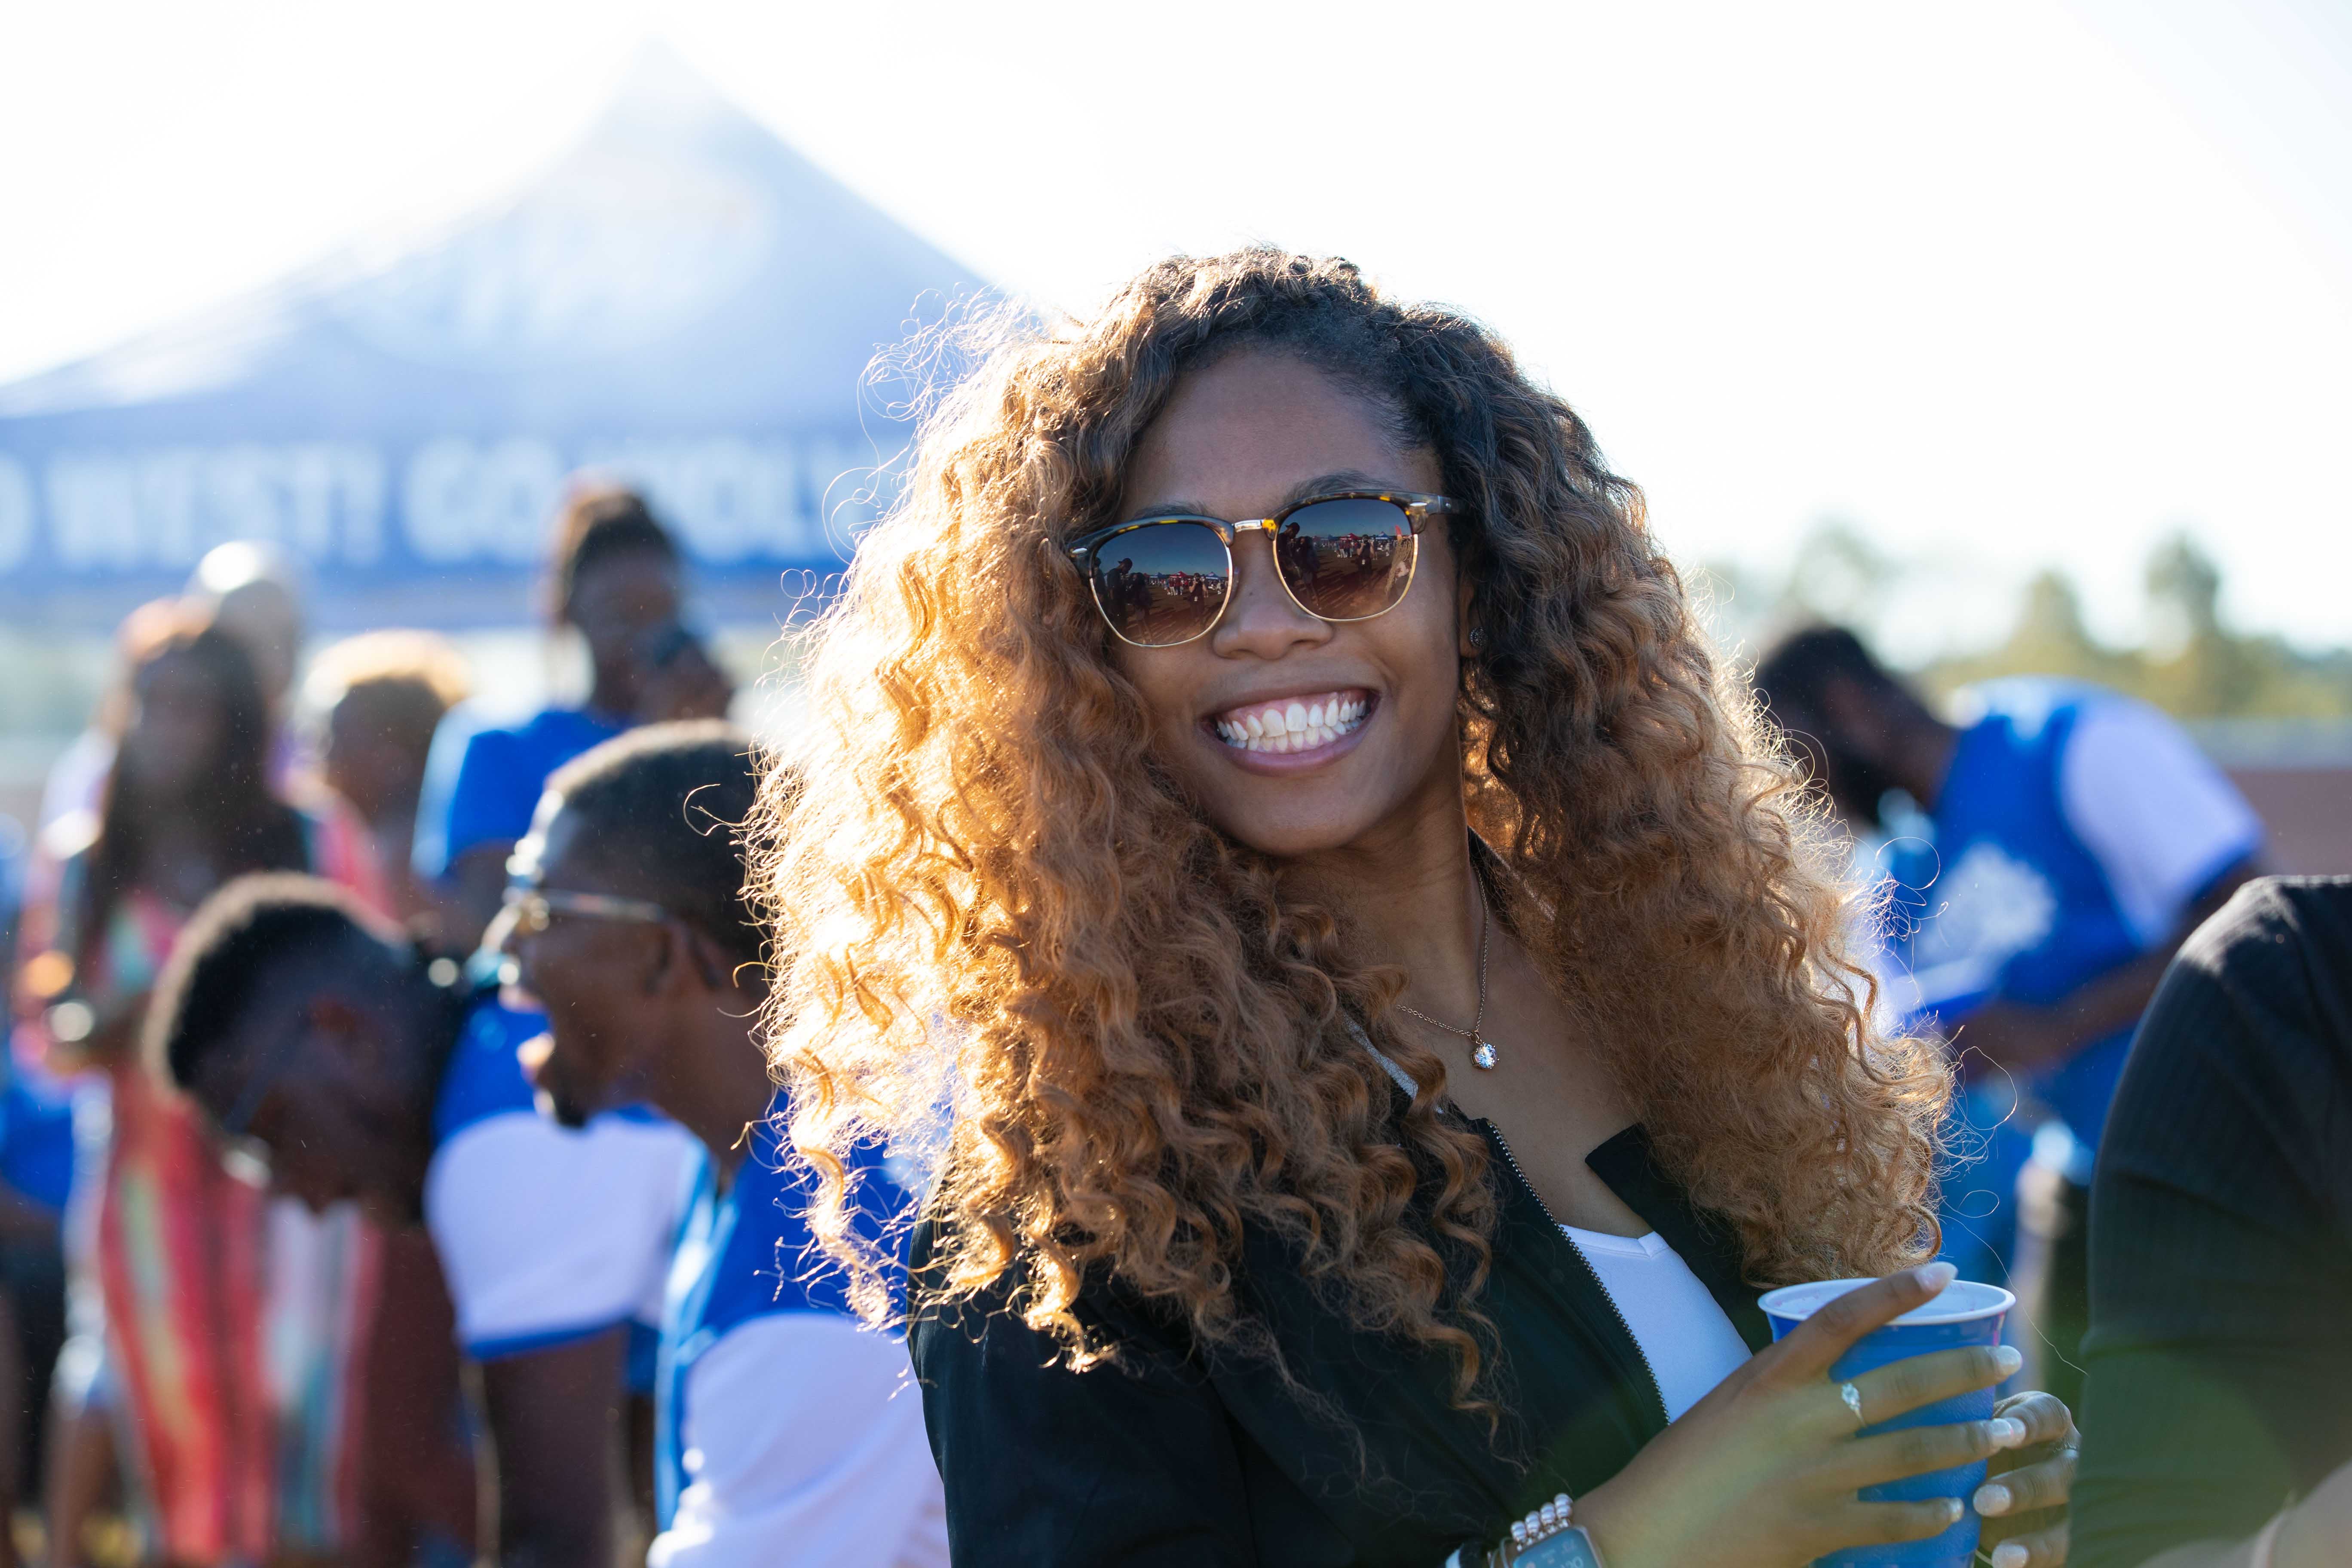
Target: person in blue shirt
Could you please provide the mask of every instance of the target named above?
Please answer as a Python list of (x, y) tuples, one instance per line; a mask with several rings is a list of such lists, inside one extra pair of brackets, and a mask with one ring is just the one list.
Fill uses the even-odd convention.
[[(445, 718), (433, 741), (417, 814), (411, 864), (421, 884), (433, 889), (438, 946), (454, 956), (472, 952), (500, 904), (509, 855), (526, 832), (547, 776), (568, 760), (638, 722), (724, 713), (732, 688), (681, 619), (685, 599), (681, 553), (642, 496), (623, 488), (587, 486), (573, 490), (556, 523), (549, 569), (549, 606), (554, 626), (576, 630), (587, 652), (592, 683), (583, 706), (549, 708), (517, 727), (481, 728), (465, 706)], [(553, 1435), (593, 1429), (604, 1395), (575, 1361), (603, 1352), (569, 1346), (511, 1353), (495, 1363), (513, 1389), (519, 1420)], [(625, 1331), (623, 1376), (631, 1392), (632, 1472), (646, 1470), (654, 1333), (648, 1322)], [(552, 1475), (510, 1500), (547, 1519), (577, 1517), (604, 1506), (582, 1488), (602, 1485), (598, 1477)], [(667, 1173), (655, 1171), (656, 1188), (632, 1200), (633, 1213), (676, 1198)], [(504, 1029), (528, 1037), (544, 1026), (526, 1014), (502, 1021)], [(533, 1443), (529, 1452), (553, 1452), (553, 1446)]]
[(681, 556), (674, 539), (638, 494), (623, 488), (589, 488), (575, 491), (558, 521), (551, 562), (551, 607), (554, 624), (578, 631), (588, 652), (593, 684), (582, 707), (549, 707), (518, 727), (472, 728), (461, 711), (444, 723), (429, 760), (414, 853), (416, 872), (442, 890), (442, 945), (451, 952), (468, 952), (500, 905), (508, 856), (527, 830), (548, 774), (573, 757), (638, 722), (723, 715), (732, 696), (731, 685), (681, 621), (684, 598)]
[[(47, 1391), (66, 1337), (66, 1274), (60, 1222), (70, 1192), (75, 1159), (72, 1088), (36, 1063), (9, 1052), (0, 1067), (5, 1088), (0, 1089), (0, 1503), (23, 1501), (41, 1478), (46, 1437)], [(0, 1563), (13, 1568), (17, 1559), (12, 1542), (0, 1544)]]
[(152, 1067), (191, 1095), (221, 1140), (264, 1164), (275, 1187), (319, 1209), (354, 1199), (386, 1224), (425, 1224), (445, 1269), (462, 1348), (481, 1363), (486, 1422), (498, 1465), (499, 1562), (556, 1568), (610, 1568), (614, 1548), (614, 1448), (628, 1322), (656, 1315), (692, 1145), (677, 1127), (638, 1112), (606, 1115), (574, 1131), (539, 1115), (517, 1048), (544, 1024), (465, 987), (455, 963), (433, 958), (328, 882), (281, 873), (243, 879), (222, 889), (194, 915), (158, 983), (145, 1041)]
[(2180, 942), (2259, 869), (2263, 826), (2242, 797), (2178, 726), (2152, 707), (2088, 683), (2037, 676), (1992, 681), (1958, 693), (1953, 723), (1937, 717), (1843, 627), (1816, 626), (1790, 634), (1759, 664), (1755, 686), (1843, 818), (1863, 839), (1885, 839), (1879, 858), (1890, 887), (1885, 930), (1899, 1002), (1917, 1023), (1952, 1035), (1968, 1089), (1963, 1103), (1983, 1160), (1947, 1183), (1946, 1251), (1971, 1277), (1999, 1282), (2013, 1260), (2018, 1206), (2011, 1194), (2030, 1146), (2054, 1172), (2055, 1214), (2036, 1325), (2055, 1352), (2044, 1384), (2072, 1405), (2079, 1394), (2073, 1367), (2087, 1312), (2086, 1222), (2090, 1166), (2137, 1021)]
[[(517, 856), (518, 889), (501, 936), (520, 987), (546, 1006), (550, 1027), (533, 1077), (561, 1120), (585, 1124), (612, 1106), (648, 1100), (698, 1137), (704, 1151), (671, 1266), (664, 1311), (657, 1399), (658, 1521), (649, 1568), (788, 1568), (792, 1564), (919, 1568), (948, 1563), (943, 1500), (904, 1345), (860, 1325), (841, 1277), (814, 1254), (803, 1215), (817, 1185), (778, 1142), (783, 1110), (755, 1036), (767, 988), (762, 931), (748, 907), (740, 825), (751, 818), (760, 785), (752, 742), (740, 731), (709, 722), (650, 726), (590, 752), (553, 776), (532, 836)], [(856, 1224), (868, 1241), (902, 1237), (912, 1221), (914, 1174), (877, 1149), (864, 1148), (852, 1173)]]

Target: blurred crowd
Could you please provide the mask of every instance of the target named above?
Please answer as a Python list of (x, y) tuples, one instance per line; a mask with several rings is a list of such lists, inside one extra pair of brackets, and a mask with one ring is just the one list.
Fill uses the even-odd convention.
[[(913, 1400), (890, 1406), (898, 1352), (863, 1362), (843, 1301), (773, 1271), (792, 1204), (752, 1180), (787, 1181), (754, 1147), (772, 1091), (752, 1032), (764, 998), (734, 839), (761, 786), (755, 746), (724, 723), (733, 687), (692, 628), (678, 548), (639, 496), (580, 489), (554, 526), (545, 613), (588, 651), (585, 696), (504, 726), (475, 713), (465, 659), (429, 633), (371, 631), (308, 657), (300, 583), (272, 550), (241, 542), (214, 550), (178, 597), (142, 605), (121, 624), (113, 689), (50, 773), (36, 828), (12, 962), (14, 1016), (0, 1124), (0, 1495), (34, 1531), (0, 1533), (0, 1560), (37, 1548), (55, 1568), (93, 1561), (467, 1563), (487, 1550), (521, 1563), (749, 1563), (882, 1528), (889, 1561), (944, 1562), (937, 1480)], [(1967, 1278), (2019, 1288), (2020, 1378), (2082, 1407), (2092, 1169), (2134, 1029), (2179, 944), (2261, 869), (2262, 826), (2221, 773), (2154, 708), (2085, 684), (2025, 678), (1973, 689), (1957, 715), (1935, 712), (1848, 631), (1816, 626), (1780, 640), (1756, 670), (1757, 689), (1856, 838), (1889, 1021), (1957, 1041), (1962, 1087), (1942, 1210), (1945, 1254)], [(867, 1195), (902, 1205), (910, 1173), (877, 1163)], [(225, 885), (259, 872), (258, 892), (190, 921)], [(337, 1054), (277, 1045), (274, 1032), (344, 1040)], [(824, 1440), (794, 1429), (793, 1410), (827, 1412)]]
[[(521, 934), (490, 932), (551, 773), (636, 726), (722, 717), (733, 688), (688, 622), (678, 547), (635, 493), (584, 487), (565, 506), (550, 543), (547, 615), (588, 650), (588, 692), (510, 727), (485, 724), (469, 703), (467, 662), (445, 638), (419, 631), (370, 631), (304, 655), (302, 585), (276, 550), (234, 542), (208, 553), (181, 595), (140, 606), (119, 628), (117, 674), (101, 709), (50, 770), (30, 848), (12, 962), (14, 1009), (0, 1152), (0, 1488), (33, 1537), (0, 1531), (0, 1560), (36, 1546), (58, 1568), (92, 1560), (470, 1562), (478, 1552), (478, 1456), (491, 1452), (498, 1550), (515, 1561), (602, 1562), (656, 1533), (656, 1350), (673, 1246), (690, 1195), (694, 1140), (641, 1106), (564, 1130), (539, 1113), (514, 1048), (542, 1027), (537, 1000), (498, 983)], [(469, 1000), (467, 1044), (436, 1046), (432, 1192), (342, 1175), (236, 1135), (165, 1084), (143, 1035), (191, 916), (225, 885), (251, 873), (301, 873), (336, 889), (371, 931), (397, 933), (432, 980)], [(576, 1215), (551, 1236), (545, 1211), (558, 1200)]]

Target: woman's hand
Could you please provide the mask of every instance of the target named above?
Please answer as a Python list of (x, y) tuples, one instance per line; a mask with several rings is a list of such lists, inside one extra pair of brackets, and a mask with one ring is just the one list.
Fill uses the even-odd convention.
[(2028, 1441), (2029, 1426), (2015, 1415), (1855, 1437), (1856, 1431), (1928, 1404), (1992, 1386), (2015, 1371), (2021, 1358), (2008, 1347), (1958, 1348), (1897, 1362), (1853, 1378), (1862, 1408), (1858, 1416), (1827, 1376), (1830, 1367), (1862, 1336), (1934, 1298), (1955, 1275), (1949, 1264), (1936, 1264), (1888, 1277), (1835, 1299), (1778, 1343), (1759, 1352), (1645, 1447), (1623, 1471), (1575, 1502), (1574, 1513), (1612, 1568), (1790, 1568), (1843, 1547), (1930, 1538), (1958, 1521), (1959, 1500), (1863, 1501), (1857, 1490), (1909, 1476), (1965, 1465)]
[(1995, 1415), (2023, 1423), (2027, 1432), (2022, 1445), (1993, 1458), (1988, 1479), (1974, 1496), (1975, 1507), (1984, 1521), (1980, 1544), (1990, 1551), (1992, 1568), (2053, 1568), (2068, 1560), (2069, 1529), (2066, 1508), (2075, 1470), (2079, 1439), (2068, 1408), (2053, 1394), (2027, 1392), (1999, 1402)]

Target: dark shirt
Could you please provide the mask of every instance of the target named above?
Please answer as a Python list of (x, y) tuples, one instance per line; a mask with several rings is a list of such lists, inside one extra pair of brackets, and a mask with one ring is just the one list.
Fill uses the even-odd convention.
[(2073, 1560), (2078, 1568), (2136, 1568), (2152, 1555), (2194, 1540), (2243, 1537), (2352, 1456), (2352, 879), (2267, 879), (2247, 885), (2181, 949), (2151, 1005), (2110, 1118), (2095, 1179), (2091, 1226), (2091, 1308), (2082, 1468), (2074, 1497)]
[[(1563, 1489), (1578, 1495), (1613, 1476), (1667, 1423), (1653, 1373), (1596, 1276), (1496, 1147), (1493, 1168), (1502, 1199), (1490, 1279), (1476, 1305), (1491, 1320), (1501, 1359), (1494, 1394), (1504, 1411), (1499, 1427), (1451, 1405), (1452, 1359), (1444, 1352), (1355, 1329), (1271, 1237), (1249, 1237), (1235, 1280), (1236, 1305), (1267, 1331), (1291, 1382), (1263, 1355), (1196, 1344), (1181, 1315), (1097, 1278), (1084, 1285), (1073, 1310), (1090, 1335), (1118, 1348), (1117, 1362), (1076, 1373), (1057, 1361), (1058, 1346), (1004, 1312), (1003, 1291), (942, 1313), (924, 1288), (933, 1239), (928, 1224), (916, 1234), (910, 1347), (946, 1490), (950, 1546), (958, 1567), (1107, 1565), (1439, 1568), (1458, 1545), (1496, 1538), (1511, 1520)], [(1685, 1258), (1753, 1349), (1769, 1341), (1729, 1226), (1698, 1213), (1656, 1166), (1638, 1127), (1597, 1148), (1587, 1163)]]

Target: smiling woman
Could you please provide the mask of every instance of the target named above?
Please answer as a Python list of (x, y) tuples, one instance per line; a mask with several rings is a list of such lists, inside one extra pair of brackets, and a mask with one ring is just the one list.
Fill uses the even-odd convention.
[[(1822, 1375), (1844, 1343), (1940, 1289), (1936, 1270), (1898, 1273), (1763, 1352), (1758, 1285), (1890, 1269), (1925, 1257), (1944, 1063), (1926, 1043), (1877, 1037), (1790, 773), (1720, 676), (1631, 485), (1607, 470), (1584, 424), (1466, 319), (1382, 300), (1346, 264), (1258, 251), (1152, 268), (1094, 321), (1006, 347), (926, 430), (908, 501), (864, 541), (845, 596), (815, 635), (807, 790), (774, 792), (760, 880), (792, 965), (769, 1005), (799, 1147), (831, 1170), (866, 1136), (919, 1137), (952, 1104), (951, 1142), (914, 1246), (910, 1336), (960, 1562), (1420, 1563), (1515, 1552), (1510, 1525), (1533, 1508), (1552, 1552), (1605, 1551), (1612, 1565), (1798, 1563), (1841, 1545), (1938, 1535), (1958, 1504), (1857, 1502), (1856, 1489), (2064, 1433), (2065, 1411), (2036, 1396), (2011, 1417), (1854, 1442), (1855, 1425), (1999, 1380), (1998, 1356), (1956, 1352), (1834, 1390)], [(823, 1207), (816, 1226), (881, 1312), (880, 1261)], [(2034, 1539), (2004, 1563), (2061, 1562), (2063, 1538)]]

